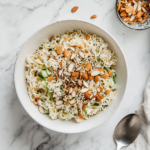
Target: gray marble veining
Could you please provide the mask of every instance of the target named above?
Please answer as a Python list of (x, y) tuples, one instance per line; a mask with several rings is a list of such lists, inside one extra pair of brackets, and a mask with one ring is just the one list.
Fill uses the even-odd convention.
[[(115, 0), (41, 0), (0, 0), (0, 40), (1, 38), (0, 47), (0, 88), (1, 99), (0, 110), (0, 150), (74, 150), (86, 150), (90, 149), (95, 150), (115, 150), (116, 147), (112, 137), (114, 129), (119, 120), (126, 115), (133, 112), (139, 108), (143, 98), (143, 90), (150, 72), (150, 29), (143, 31), (133, 31), (122, 26), (117, 20), (115, 10)], [(84, 133), (76, 134), (63, 134), (48, 130), (39, 125), (33, 120), (28, 115), (24, 110), (21, 105), (16, 94), (13, 78), (14, 67), (17, 56), (20, 49), (27, 39), (36, 31), (51, 22), (64, 19), (80, 19), (92, 22), (97, 24), (105, 29), (113, 35), (121, 46), (127, 60), (129, 72), (129, 80), (127, 90), (125, 96), (121, 105), (111, 119), (101, 126), (93, 130)], [(79, 8), (77, 12), (73, 14), (70, 11), (72, 7), (77, 5)], [(97, 14), (98, 18), (91, 20), (89, 17), (94, 14)]]

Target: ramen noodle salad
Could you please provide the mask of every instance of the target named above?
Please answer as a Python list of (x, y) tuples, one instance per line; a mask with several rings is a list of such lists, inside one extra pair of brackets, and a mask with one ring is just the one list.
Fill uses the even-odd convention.
[(28, 94), (32, 102), (39, 107), (39, 111), (42, 113), (48, 114), (51, 119), (58, 119), (56, 118), (67, 120), (74, 119), (78, 123), (85, 119), (89, 119), (91, 115), (96, 115), (105, 109), (115, 97), (116, 87), (116, 80), (115, 82), (116, 75), (114, 67), (117, 63), (117, 58), (113, 52), (109, 50), (108, 45), (102, 38), (95, 35), (89, 35), (86, 31), (82, 30), (73, 31), (69, 31), (65, 34), (55, 35), (49, 40), (47, 40), (36, 50), (34, 54), (26, 57), (25, 64), (25, 79), (26, 81)]

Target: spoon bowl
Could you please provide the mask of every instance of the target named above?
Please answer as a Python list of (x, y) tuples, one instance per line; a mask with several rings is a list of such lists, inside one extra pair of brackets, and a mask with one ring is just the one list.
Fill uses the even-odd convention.
[(136, 114), (131, 114), (129, 115), (128, 115), (121, 120), (116, 127), (114, 133), (114, 138), (117, 144), (117, 150), (121, 149), (121, 147), (126, 146), (132, 143), (137, 137), (140, 131), (141, 125), (140, 117)]

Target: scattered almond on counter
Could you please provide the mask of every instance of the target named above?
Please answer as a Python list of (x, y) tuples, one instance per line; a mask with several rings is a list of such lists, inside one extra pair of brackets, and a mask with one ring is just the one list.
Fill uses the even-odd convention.
[(95, 14), (91, 16), (91, 19), (97, 18), (97, 15)]
[(76, 12), (78, 10), (78, 6), (74, 6), (71, 10), (72, 13)]

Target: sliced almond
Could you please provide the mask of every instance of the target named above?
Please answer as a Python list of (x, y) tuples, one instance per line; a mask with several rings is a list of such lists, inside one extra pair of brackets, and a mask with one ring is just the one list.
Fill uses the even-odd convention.
[(59, 70), (59, 76), (63, 75), (62, 74), (62, 70)]
[(83, 85), (81, 84), (83, 84), (81, 79), (78, 79), (78, 85), (81, 86)]
[(142, 11), (138, 11), (137, 15), (135, 16), (138, 18), (140, 18), (142, 15)]
[(54, 77), (50, 76), (51, 77), (48, 77), (47, 81), (51, 81), (54, 80)]
[(83, 93), (87, 92), (89, 89), (87, 88), (83, 88), (83, 90), (82, 88), (80, 92)]
[(101, 78), (105, 78), (104, 79), (108, 78), (109, 75), (105, 73), (102, 75), (101, 74)]
[(73, 99), (76, 95), (76, 92), (74, 90), (72, 93), (72, 94)]
[(141, 9), (141, 1), (138, 1), (138, 6), (137, 10), (140, 11)]
[(93, 97), (93, 93), (90, 97), (91, 100)]
[(121, 1), (119, 1), (118, 4), (118, 11), (120, 11), (121, 5)]
[(73, 78), (74, 77), (78, 77), (79, 76), (79, 72), (76, 71), (72, 73)]
[(90, 36), (89, 38), (89, 35), (86, 35), (86, 40), (89, 40)]
[(97, 91), (98, 93), (102, 91), (102, 87), (97, 87)]
[(72, 74), (68, 72), (64, 72), (62, 73), (68, 76), (70, 76)]
[(76, 55), (74, 53), (71, 55), (71, 59), (74, 59)]
[(133, 21), (135, 18), (135, 16), (131, 16), (130, 21)]
[(56, 105), (58, 106), (64, 103), (63, 102), (61, 99), (60, 101), (56, 101), (55, 104)]
[(139, 23), (143, 23), (146, 22), (146, 19), (144, 19)]
[(57, 97), (57, 96), (54, 92), (52, 96), (53, 98)]
[(75, 58), (73, 59), (74, 63), (78, 63), (77, 62)]
[(98, 76), (94, 76), (94, 80), (96, 84), (99, 80), (99, 76), (97, 75)]
[(80, 51), (79, 54), (82, 58), (84, 58), (84, 54)]
[(82, 109), (83, 110), (85, 110), (87, 105), (85, 104), (83, 104)]
[(59, 47), (57, 50), (57, 54), (60, 55), (61, 55), (62, 51), (62, 47)]
[(76, 72), (77, 71), (81, 70), (83, 66), (81, 64), (78, 68), (77, 66)]
[(85, 71), (90, 71), (91, 69), (91, 63), (89, 63), (91, 62), (87, 63), (85, 67)]
[(83, 73), (82, 76), (83, 79), (88, 80), (88, 76), (87, 73)]
[(52, 51), (52, 56), (53, 54), (56, 58), (57, 57), (57, 53), (54, 51)]
[(72, 75), (72, 80), (75, 81), (77, 77), (73, 77)]
[(60, 67), (62, 67), (62, 62), (63, 61), (59, 62)]
[(100, 74), (100, 71), (93, 71), (91, 74), (91, 76), (96, 76)]
[(75, 31), (72, 35), (72, 37), (76, 34)]
[(139, 19), (138, 17), (138, 22), (142, 22), (142, 17), (140, 17)]
[(71, 99), (72, 99), (72, 95), (69, 95), (68, 98)]
[(145, 20), (149, 18), (149, 15), (145, 15), (143, 19)]
[(68, 68), (68, 71), (71, 72), (73, 70), (74, 66), (74, 65), (75, 64), (71, 63)]
[(133, 0), (134, 4), (134, 8), (133, 6), (134, 10), (135, 11), (136, 11), (138, 6), (138, 4), (134, 1)]
[(39, 108), (40, 113), (44, 114), (44, 110), (40, 105)]
[(58, 77), (56, 73), (55, 76), (56, 80), (58, 80)]
[(96, 101), (101, 102), (101, 99), (99, 95), (96, 95)]
[(73, 89), (71, 88), (70, 87), (69, 93), (72, 93)]
[(127, 17), (123, 19), (122, 18), (123, 22), (128, 22), (130, 19), (130, 17)]
[(69, 92), (71, 87), (67, 87), (66, 91), (65, 91), (67, 95)]
[(85, 54), (85, 58), (88, 58), (89, 54)]
[(74, 99), (70, 101), (69, 102), (70, 105), (74, 105), (76, 102)]
[(86, 88), (90, 87), (89, 86), (87, 82), (83, 81), (83, 86)]
[(93, 80), (94, 76), (91, 76), (91, 72), (89, 75), (88, 73), (88, 78), (90, 81)]
[(105, 91), (106, 96), (107, 95), (111, 93), (111, 90), (106, 90), (108, 91)]
[(126, 13), (132, 13), (133, 11), (134, 10), (132, 6), (127, 6), (126, 11)]
[(93, 87), (93, 85), (94, 83), (92, 79), (90, 82), (90, 89), (94, 88)]
[(78, 92), (78, 88), (77, 85), (74, 89), (77, 94)]
[(50, 40), (50, 42), (53, 40), (54, 36), (55, 35), (53, 35)]
[(64, 56), (68, 59), (70, 59), (70, 52), (69, 51), (65, 49), (64, 52)]
[(86, 99), (90, 99), (90, 97), (91, 95), (86, 92), (84, 95)]
[(67, 98), (65, 97), (64, 96), (63, 101), (67, 102)]
[(121, 16), (125, 16), (126, 18), (127, 14), (125, 11), (124, 11), (119, 15)]
[(129, 21), (128, 23), (132, 25), (135, 25), (135, 22)]
[(145, 8), (141, 7), (143, 8), (141, 8), (143, 12), (147, 12)]

